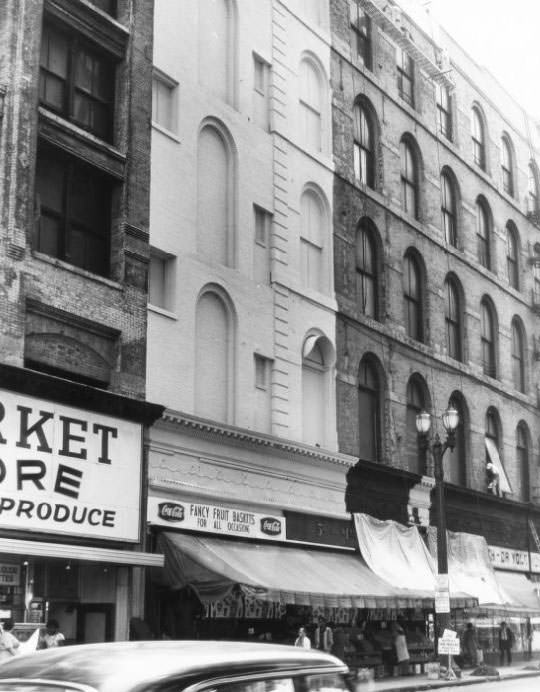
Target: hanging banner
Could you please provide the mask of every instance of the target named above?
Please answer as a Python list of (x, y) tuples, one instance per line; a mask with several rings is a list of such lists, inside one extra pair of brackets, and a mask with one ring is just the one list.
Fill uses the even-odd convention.
[(178, 501), (169, 500), (149, 495), (148, 504), (147, 522), (151, 524), (195, 531), (263, 540), (285, 540), (286, 534), (286, 523), (283, 517), (247, 511), (239, 506), (225, 506), (185, 500)]

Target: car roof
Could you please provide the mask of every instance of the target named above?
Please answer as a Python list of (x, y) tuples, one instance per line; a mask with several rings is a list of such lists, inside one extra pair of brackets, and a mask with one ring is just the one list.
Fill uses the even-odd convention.
[(59, 681), (92, 687), (103, 692), (128, 690), (153, 682), (165, 681), (169, 678), (184, 678), (187, 684), (201, 680), (234, 674), (289, 672), (305, 669), (331, 669), (346, 672), (347, 668), (340, 660), (323, 652), (296, 647), (263, 643), (253, 643), (222, 641), (138, 641), (65, 646), (16, 657), (0, 666), (0, 692), (8, 679), (27, 680)]

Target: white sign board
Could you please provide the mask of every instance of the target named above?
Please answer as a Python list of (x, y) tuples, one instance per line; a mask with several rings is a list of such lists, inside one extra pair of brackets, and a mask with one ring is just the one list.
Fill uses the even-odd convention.
[(540, 553), (531, 553), (530, 556), (530, 571), (534, 573), (540, 573)]
[(142, 429), (140, 424), (11, 392), (0, 390), (0, 528), (43, 532), (121, 541), (138, 541), (140, 516)]
[(460, 655), (460, 640), (457, 638), (438, 638), (438, 654)]
[(517, 550), (495, 546), (488, 546), (488, 550), (490, 561), (494, 568), (525, 572), (530, 572), (529, 557), (529, 553), (526, 551)]
[(435, 613), (450, 613), (450, 600), (448, 591), (435, 591)]
[(286, 525), (284, 517), (252, 512), (236, 506), (220, 506), (188, 500), (175, 501), (149, 495), (147, 517), (148, 523), (167, 527), (213, 533), (224, 535), (267, 540), (285, 540), (286, 534)]

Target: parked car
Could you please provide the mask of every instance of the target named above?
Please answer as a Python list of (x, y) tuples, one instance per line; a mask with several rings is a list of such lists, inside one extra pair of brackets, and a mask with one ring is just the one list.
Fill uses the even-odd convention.
[(323, 652), (273, 644), (206, 641), (138, 641), (81, 645), (46, 650), (16, 657), (0, 666), (0, 692), (190, 692), (349, 692), (347, 677), (348, 669), (340, 660)]

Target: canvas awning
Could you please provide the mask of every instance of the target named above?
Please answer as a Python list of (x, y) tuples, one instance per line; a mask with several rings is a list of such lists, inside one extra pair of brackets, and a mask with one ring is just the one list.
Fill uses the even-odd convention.
[(497, 570), (495, 573), (497, 581), (501, 586), (510, 599), (510, 605), (517, 607), (524, 607), (536, 615), (540, 615), (540, 599), (539, 594), (540, 584), (536, 584), (530, 581), (524, 574), (517, 572), (506, 572)]
[(240, 588), (245, 594), (263, 600), (292, 604), (330, 607), (383, 608), (433, 607), (433, 595), (419, 590), (409, 590), (393, 586), (373, 573), (357, 553), (319, 550), (266, 543), (262, 544), (169, 532), (159, 534), (158, 545), (165, 553), (165, 577), (172, 588), (192, 587), (203, 602), (222, 600), (235, 588)]

